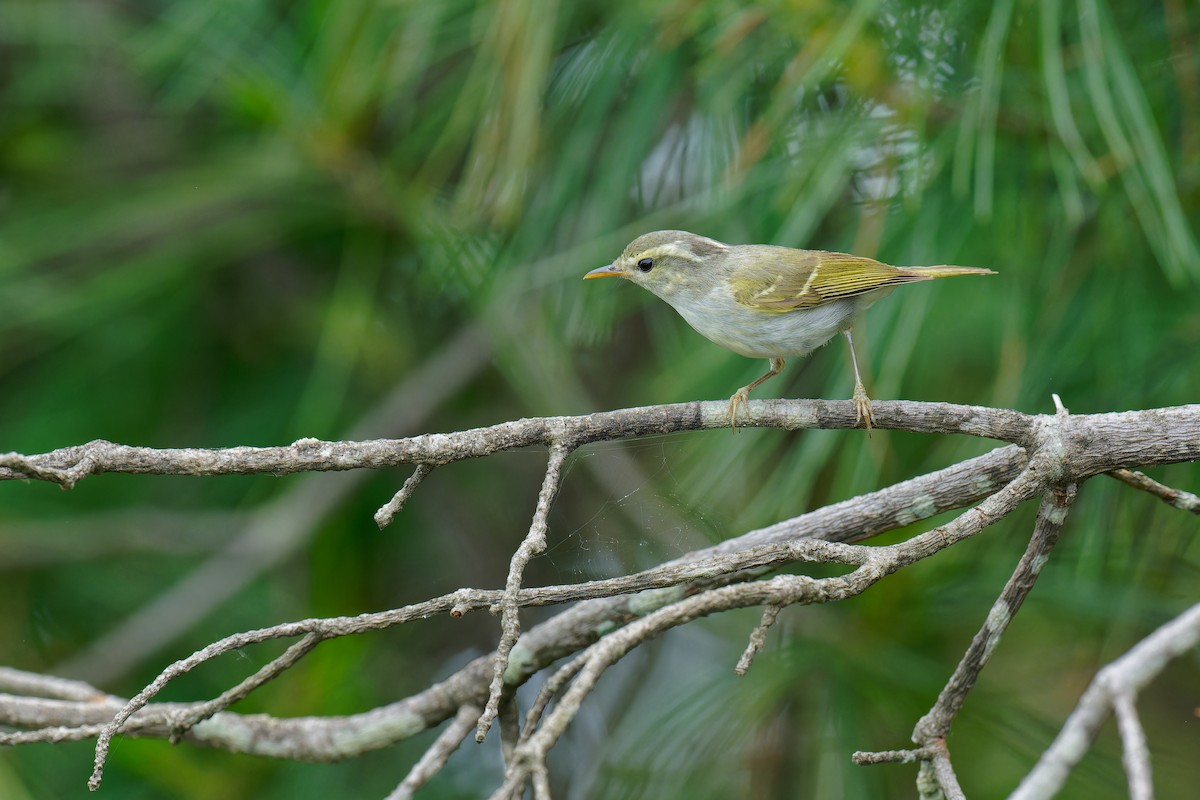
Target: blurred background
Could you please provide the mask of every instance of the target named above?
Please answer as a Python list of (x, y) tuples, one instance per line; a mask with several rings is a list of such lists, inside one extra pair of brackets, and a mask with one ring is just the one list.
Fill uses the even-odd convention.
[[(152, 447), (285, 444), (299, 437), (362, 438), (460, 429), (518, 418), (729, 396), (764, 368), (701, 339), (662, 301), (630, 285), (579, 280), (643, 231), (677, 226), (729, 242), (847, 250), (896, 263), (991, 266), (999, 276), (907, 287), (873, 308), (858, 341), (872, 395), (1051, 411), (1053, 391), (1077, 414), (1170, 406), (1199, 400), (1200, 7), (1187, 0), (858, 1), (607, 0), (206, 2), (6, 0), (0, 7), (0, 451), (35, 453), (99, 438)], [(438, 469), (385, 533), (370, 520), (408, 471), (199, 479), (112, 475), (89, 478), (68, 494), (45, 484), (0, 483), (0, 662), (84, 679), (128, 697), (172, 661), (232, 632), (308, 617), (387, 609), (464, 586), (499, 587), (531, 513), (546, 453), (533, 450)], [(757, 611), (729, 613), (662, 636), (609, 673), (554, 757), (557, 793), (570, 798), (913, 797), (911, 767), (852, 767), (851, 751), (903, 747), (987, 613), (1031, 532), (1033, 508), (842, 605), (787, 609), (747, 678), (732, 675)], [(613, 576), (990, 450), (985, 440), (860, 431), (716, 431), (594, 446), (576, 454), (551, 519), (551, 546), (529, 575), (544, 584)], [(1196, 519), (1103, 477), (1085, 484), (1055, 556), (958, 719), (948, 743), (969, 797), (1002, 797), (1035, 761), (1097, 668), (1196, 600), (1200, 561)], [(483, 614), (325, 644), (287, 675), (234, 708), (285, 715), (356, 713), (408, 695), (494, 647), (498, 623)], [(433, 738), (432, 732), (343, 765), (294, 764), (154, 741), (117, 740), (103, 791), (120, 798), (384, 797)], [(1200, 778), (1196, 654), (1176, 663), (1141, 699), (1160, 797), (1189, 797)], [(0, 751), (0, 797), (84, 797), (92, 742)], [(850, 398), (852, 380), (845, 345), (838, 340), (762, 387), (756, 396)], [(467, 799), (492, 790), (502, 769), (496, 746), (466, 744), (422, 797)], [(212, 698), (280, 651), (267, 645), (210, 664), (169, 687), (165, 701)], [(1117, 739), (1110, 728), (1071, 779), (1063, 798), (1125, 797)], [(1200, 491), (1195, 464), (1151, 471), (1166, 483)]]

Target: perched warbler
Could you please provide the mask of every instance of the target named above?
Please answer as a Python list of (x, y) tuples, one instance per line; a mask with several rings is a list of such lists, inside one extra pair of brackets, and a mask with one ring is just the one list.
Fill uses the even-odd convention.
[(953, 266), (895, 267), (868, 258), (835, 252), (803, 250), (767, 245), (729, 245), (685, 231), (668, 230), (648, 233), (635, 239), (613, 263), (586, 273), (583, 278), (621, 277), (644, 287), (674, 307), (693, 328), (713, 342), (746, 357), (769, 359), (769, 371), (731, 396), (726, 413), (735, 432), (739, 405), (748, 408), (748, 392), (783, 370), (786, 357), (804, 357), (841, 331), (849, 344), (855, 377), (854, 399), (858, 424), (873, 427), (871, 406), (862, 381), (853, 344), (851, 328), (860, 313), (904, 283), (953, 276), (995, 273), (989, 269)]

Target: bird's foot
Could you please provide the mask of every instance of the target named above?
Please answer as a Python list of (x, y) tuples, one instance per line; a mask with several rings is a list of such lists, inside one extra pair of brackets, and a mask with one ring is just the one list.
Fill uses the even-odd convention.
[(748, 398), (748, 387), (743, 387), (732, 395), (728, 403), (727, 414), (731, 429), (735, 435), (737, 432), (737, 414), (739, 406), (745, 409), (747, 421), (749, 421)]
[(856, 425), (864, 425), (864, 423), (869, 436), (874, 424), (874, 419), (870, 399), (867, 395), (864, 386), (860, 383), (856, 383), (853, 397), (856, 413)]

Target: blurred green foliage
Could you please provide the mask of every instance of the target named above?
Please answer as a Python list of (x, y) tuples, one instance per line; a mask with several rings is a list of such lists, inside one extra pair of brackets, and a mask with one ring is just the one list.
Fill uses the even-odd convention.
[[(631, 287), (578, 281), (642, 231), (677, 226), (727, 241), (850, 250), (896, 263), (957, 263), (994, 267), (998, 278), (905, 288), (873, 309), (863, 338), (873, 397), (942, 400), (1048, 412), (1054, 391), (1077, 413), (1161, 407), (1199, 398), (1200, 8), (1184, 0), (1001, 0), (995, 4), (870, 0), (725, 1), (213, 0), (209, 2), (4, 0), (0, 27), (0, 450), (33, 453), (98, 438), (163, 447), (285, 443), (301, 436), (344, 437), (399, 384), (427, 397), (457, 362), (464, 382), (376, 435), (459, 429), (518, 417), (727, 396), (763, 368), (705, 342), (656, 299)], [(615, 668), (555, 757), (559, 786), (586, 797), (912, 797), (910, 768), (850, 766), (850, 751), (902, 747), (980, 623), (1024, 545), (1031, 509), (840, 607), (789, 609), (747, 679), (731, 677), (754, 613), (735, 613), (668, 635)], [(612, 575), (975, 455), (989, 443), (890, 432), (714, 432), (595, 447), (575, 457), (535, 579), (549, 583)], [(193, 479), (101, 475), (66, 495), (47, 485), (0, 484), (0, 661), (95, 678), (89, 658), (119, 623), (176, 584), (288, 490), (324, 491), (334, 476)], [(969, 796), (1000, 797), (1035, 760), (1096, 668), (1197, 598), (1196, 520), (1102, 478), (1085, 485), (1057, 555), (969, 701), (949, 741)], [(129, 695), (171, 661), (227, 633), (296, 618), (387, 608), (462, 586), (498, 586), (531, 509), (545, 455), (521, 452), (437, 471), (383, 536), (369, 518), (405, 476), (376, 474), (330, 505), (264, 573), (163, 639), (147, 656), (103, 679), (103, 689)], [(482, 616), (324, 645), (300, 667), (237, 707), (286, 715), (355, 713), (415, 691), (493, 645), (496, 623)], [(121, 738), (114, 749), (104, 791), (125, 798), (384, 796), (431, 739), (431, 733), (345, 765), (299, 765)], [(1188, 797), (1199, 779), (1194, 658), (1170, 671), (1142, 700), (1161, 797)], [(0, 754), (0, 795), (16, 798), (83, 796), (90, 746), (22, 747)], [(763, 387), (763, 394), (848, 398), (852, 381), (843, 344), (834, 343)], [(496, 783), (498, 752), (466, 745), (426, 796), (477, 797)], [(210, 698), (274, 655), (267, 647), (210, 665), (172, 686), (163, 699)], [(1062, 796), (1124, 797), (1117, 743), (1109, 730)], [(1196, 492), (1200, 469), (1182, 464), (1154, 476)], [(446, 352), (467, 329), (478, 336), (469, 365)]]

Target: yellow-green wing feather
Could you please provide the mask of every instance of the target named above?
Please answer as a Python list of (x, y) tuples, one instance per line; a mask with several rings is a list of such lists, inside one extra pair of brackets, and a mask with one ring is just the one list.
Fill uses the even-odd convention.
[(835, 252), (790, 250), (783, 248), (763, 248), (765, 252), (756, 254), (751, 263), (737, 266), (730, 278), (735, 300), (742, 305), (766, 311), (782, 312), (815, 307), (840, 299), (854, 296), (889, 286), (928, 279), (935, 276), (897, 268), (868, 258)]

